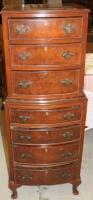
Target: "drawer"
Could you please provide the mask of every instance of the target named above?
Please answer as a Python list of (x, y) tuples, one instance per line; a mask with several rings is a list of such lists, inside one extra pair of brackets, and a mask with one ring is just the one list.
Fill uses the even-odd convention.
[(75, 163), (67, 165), (63, 166), (59, 166), (54, 168), (49, 167), (51, 168), (45, 168), (44, 170), (44, 168), (40, 170), (41, 169), (35, 169), (19, 168), (15, 168), (14, 171), (15, 180), (16, 184), (29, 185), (48, 185), (59, 184), (69, 182), (71, 182), (71, 180), (74, 180), (78, 178), (79, 174), (79, 168), (77, 164)]
[[(12, 89), (13, 89), (12, 93), (15, 95), (27, 95), (27, 99), (28, 97), (28, 95), (64, 95), (69, 95), (69, 96), (77, 94), (81, 90), (82, 86), (80, 80), (81, 80), (80, 71), (81, 70), (77, 69), (75, 70), (71, 70), (53, 71), (39, 71), (35, 72), (19, 71), (13, 71), (12, 74)], [(26, 96), (25, 97), (26, 99)]]
[(13, 145), (13, 153), (14, 161), (19, 163), (30, 164), (42, 165), (47, 164), (47, 165), (50, 164), (71, 162), (79, 158), (80, 148), (79, 144), (77, 142), (76, 144), (62, 145), (56, 145), (50, 146), (52, 145), (33, 146), (27, 146)]
[(16, 66), (25, 65), (26, 69), (28, 65), (61, 65), (63, 66), (68, 65), (72, 65), (76, 66), (81, 64), (81, 44), (79, 43), (74, 43), (70, 44), (63, 44), (39, 45), (11, 45), (10, 48), (10, 52), (11, 58), (10, 56), (11, 64), (12, 66)]
[(81, 129), (80, 125), (74, 125), (76, 126), (71, 126), (59, 128), (43, 129), (39, 129), (23, 128), (14, 128), (13, 130), (13, 126), (11, 131), (12, 139), (13, 143), (16, 144), (24, 144), (28, 145), (33, 144), (46, 144), (59, 143), (63, 143), (76, 141), (80, 139), (80, 133)]
[(9, 39), (12, 40), (16, 40), (16, 44), (17, 42), (17, 40), (29, 40), (32, 42), (36, 42), (48, 39), (50, 41), (54, 39), (60, 39), (77, 38), (81, 38), (82, 36), (82, 34), (83, 22), (81, 17), (71, 18), (70, 16), (69, 18), (65, 17), (67, 18), (56, 18), (30, 19), (25, 19), (27, 18), (22, 19), (18, 18), (20, 19), (14, 18), (16, 19), (10, 19), (8, 20), (9, 32)]
[(71, 106), (73, 107), (69, 107), (61, 109), (45, 110), (33, 110), (27, 109), (29, 110), (22, 109), (18, 108), (20, 109), (11, 109), (10, 114), (10, 120), (12, 123), (27, 124), (34, 124), (41, 125), (39, 124), (44, 125), (61, 123), (68, 122), (66, 123), (71, 122), (75, 121), (73, 122), (75, 122), (79, 120), (81, 120), (82, 114), (81, 106)]

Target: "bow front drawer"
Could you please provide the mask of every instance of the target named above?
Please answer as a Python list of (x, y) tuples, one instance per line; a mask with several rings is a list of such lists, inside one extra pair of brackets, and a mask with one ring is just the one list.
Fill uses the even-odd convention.
[(74, 125), (76, 126), (71, 126), (59, 128), (42, 129), (38, 129), (24, 128), (15, 128), (11, 127), (11, 130), (12, 140), (14, 144), (24, 144), (28, 145), (33, 144), (46, 144), (59, 143), (63, 143), (76, 141), (78, 140), (79, 142), (80, 138), (81, 126), (79, 125)]
[(15, 95), (24, 95), (26, 99), (27, 98), (31, 95), (53, 95), (70, 95), (68, 96), (74, 95), (80, 92), (82, 87), (80, 80), (81, 80), (80, 71), (79, 69), (75, 69), (77, 70), (72, 70), (54, 71), (35, 71), (37, 72), (18, 71), (12, 72), (12, 85), (13, 91), (11, 92)]
[(45, 110), (31, 110), (27, 109), (29, 110), (21, 109), (12, 109), (10, 113), (10, 119), (12, 123), (29, 124), (45, 125), (45, 126), (49, 124), (63, 123), (67, 123), (72, 122), (81, 121), (82, 115), (82, 110), (81, 106), (74, 106), (70, 107), (61, 109)]
[(63, 166), (44, 168), (40, 170), (41, 169), (19, 168), (15, 168), (14, 171), (15, 177), (15, 181), (17, 184), (28, 185), (43, 185), (58, 184), (62, 183), (71, 182), (71, 180), (73, 180), (77, 179), (79, 172), (79, 168), (77, 164), (76, 163), (72, 163), (74, 164), (71, 164)]
[(63, 44), (57, 45), (59, 44), (43, 45), (11, 45), (10, 48), (10, 52), (11, 58), (10, 56), (12, 68), (14, 66), (21, 66), (26, 65), (26, 67), (30, 65), (61, 65), (63, 66), (68, 65), (72, 65), (76, 66), (81, 64), (81, 45), (82, 44), (78, 43), (70, 44)]
[(82, 36), (82, 28), (83, 22), (81, 17), (72, 18), (68, 17), (70, 18), (56, 18), (30, 19), (16, 19), (10, 19), (8, 20), (9, 30), (9, 39), (12, 40), (16, 40), (16, 44), (17, 42), (17, 40), (29, 40), (32, 42), (38, 42), (38, 41), (42, 42), (42, 40), (47, 40), (51, 41), (54, 39), (58, 40), (61, 39), (68, 39), (75, 38), (73, 39), (81, 38)]
[(53, 146), (49, 145), (45, 145), (37, 147), (31, 146), (25, 146), (14, 145), (13, 148), (14, 161), (16, 162), (28, 164), (36, 164), (40, 165), (47, 164), (62, 163), (71, 162), (79, 158), (79, 153), (80, 147), (78, 143), (77, 144), (65, 145), (57, 145)]

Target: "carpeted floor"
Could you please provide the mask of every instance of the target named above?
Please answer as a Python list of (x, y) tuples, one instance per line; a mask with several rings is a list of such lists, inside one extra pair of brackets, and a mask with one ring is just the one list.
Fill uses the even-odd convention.
[[(93, 200), (93, 129), (90, 129), (86, 131), (85, 135), (84, 148), (83, 155), (82, 170), (81, 175), (82, 179), (82, 183), (78, 188), (80, 193), (78, 196), (74, 196), (72, 193), (72, 186), (69, 184), (60, 185), (47, 187), (42, 187), (39, 191), (39, 188), (37, 187), (29, 187), (25, 186), (18, 189), (18, 200)], [(8, 177), (6, 161), (7, 154), (5, 141), (4, 126), (4, 115), (3, 111), (0, 111), (0, 125), (1, 129), (0, 140), (0, 200), (11, 200), (10, 194), (11, 194), (10, 190), (8, 188)]]

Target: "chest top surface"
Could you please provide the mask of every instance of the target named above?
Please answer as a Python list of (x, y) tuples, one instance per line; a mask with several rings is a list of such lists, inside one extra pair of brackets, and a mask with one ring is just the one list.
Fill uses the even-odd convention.
[(66, 4), (62, 5), (48, 4), (28, 4), (23, 6), (19, 5), (18, 7), (18, 5), (14, 5), (8, 6), (7, 4), (6, 8), (5, 6), (2, 12), (5, 13), (16, 14), (17, 12), (17, 14), (21, 12), (23, 14), (27, 13), (30, 14), (35, 14), (35, 13), (39, 14), (43, 14), (43, 16), (41, 15), (40, 17), (44, 17), (44, 15), (52, 13), (50, 14), (58, 14), (60, 16), (61, 14), (61, 16), (65, 14), (70, 13), (70, 15), (72, 15), (76, 13), (76, 14), (87, 13), (89, 12), (89, 10), (84, 8), (84, 7), (77, 5), (73, 4), (73, 5)]

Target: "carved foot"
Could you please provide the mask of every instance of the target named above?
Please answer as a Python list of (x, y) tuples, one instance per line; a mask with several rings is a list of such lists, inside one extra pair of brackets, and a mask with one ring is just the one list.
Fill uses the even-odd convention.
[(12, 192), (11, 198), (13, 199), (16, 199), (17, 197), (17, 191), (16, 190), (12, 190), (13, 194)]
[(21, 186), (22, 185), (18, 185), (11, 181), (9, 183), (9, 188), (10, 188), (12, 192), (11, 197), (12, 199), (16, 199), (17, 197), (17, 188)]
[(78, 195), (79, 194), (79, 190), (78, 192), (77, 188), (81, 183), (80, 179), (77, 183), (73, 183), (73, 187), (72, 190), (73, 188), (73, 193), (74, 195)]
[(73, 193), (74, 195), (78, 195), (79, 193), (79, 191), (77, 189), (78, 185), (73, 185)]

